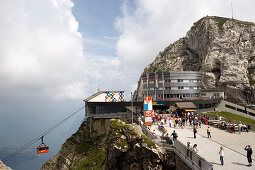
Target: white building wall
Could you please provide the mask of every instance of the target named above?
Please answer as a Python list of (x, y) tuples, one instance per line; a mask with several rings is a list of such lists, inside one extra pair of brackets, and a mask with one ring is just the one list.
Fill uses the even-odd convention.
[(103, 94), (99, 94), (99, 95), (95, 97), (88, 101), (91, 102), (105, 102), (105, 99), (106, 93), (101, 93)]

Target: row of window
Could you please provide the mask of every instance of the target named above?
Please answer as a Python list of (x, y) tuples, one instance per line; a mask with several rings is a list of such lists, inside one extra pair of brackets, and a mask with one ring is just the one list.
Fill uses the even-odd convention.
[[(170, 98), (177, 98), (181, 99), (186, 98), (196, 98), (200, 97), (200, 94), (198, 93), (189, 93), (185, 94), (164, 94), (164, 97), (165, 99)], [(163, 100), (163, 94), (156, 94), (157, 99), (158, 98), (162, 98)], [(149, 97), (155, 97), (155, 95), (151, 94), (149, 94)]]
[[(167, 89), (171, 90), (184, 89), (184, 90), (195, 89), (201, 89), (201, 87), (197, 86), (190, 86), (188, 87), (182, 86), (178, 87), (168, 87), (162, 88), (164, 87), (159, 87), (158, 90), (169, 90)], [(149, 90), (156, 90), (154, 89), (156, 88), (153, 87), (149, 88)], [(148, 88), (143, 89), (146, 91), (147, 89)]]
[[(183, 79), (176, 79), (172, 80), (164, 80), (165, 83), (170, 82), (168, 83), (175, 82), (201, 82), (201, 80), (199, 79), (193, 79), (189, 80)], [(155, 80), (151, 80), (150, 79), (149, 84), (154, 84), (155, 82)], [(161, 83), (164, 81), (162, 80), (157, 81), (160, 83)], [(148, 83), (146, 82), (148, 81), (144, 81), (144, 84)]]

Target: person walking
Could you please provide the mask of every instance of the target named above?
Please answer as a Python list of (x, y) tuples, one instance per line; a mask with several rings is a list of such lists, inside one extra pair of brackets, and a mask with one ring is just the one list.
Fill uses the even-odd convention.
[(249, 146), (251, 145), (247, 145), (245, 148), (245, 149), (247, 152), (247, 157), (249, 165), (248, 164), (249, 167), (252, 166), (252, 160), (251, 156), (253, 152), (251, 147)]
[(196, 138), (196, 136), (197, 130), (195, 126), (193, 128), (194, 138)]
[(207, 133), (208, 139), (210, 137), (211, 139), (211, 131), (209, 127), (209, 125), (207, 129)]
[(175, 141), (176, 140), (178, 136), (176, 132), (175, 133), (175, 129), (171, 135), (172, 137), (173, 135), (173, 140)]
[(220, 156), (221, 165), (223, 166), (224, 164), (224, 159), (223, 161), (224, 154), (224, 150), (222, 145), (220, 148), (219, 154)]

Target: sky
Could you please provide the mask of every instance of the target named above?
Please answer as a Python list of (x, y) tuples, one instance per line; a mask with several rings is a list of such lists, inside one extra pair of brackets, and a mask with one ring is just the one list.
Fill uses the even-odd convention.
[[(130, 92), (135, 90), (140, 76), (144, 68), (154, 60), (158, 53), (170, 44), (185, 36), (187, 32), (195, 22), (206, 15), (213, 16), (231, 17), (231, 1), (233, 5), (234, 18), (251, 22), (255, 22), (254, 0), (146, 0), (1, 0), (0, 5), (0, 115), (0, 137), (0, 147), (18, 147), (33, 138), (69, 113), (84, 105), (83, 99), (100, 90), (125, 90), (126, 100), (130, 100)], [(84, 116), (84, 112), (71, 120), (47, 140), (57, 145), (52, 155), (56, 153), (65, 139), (77, 130)], [(25, 165), (16, 168), (21, 170)]]

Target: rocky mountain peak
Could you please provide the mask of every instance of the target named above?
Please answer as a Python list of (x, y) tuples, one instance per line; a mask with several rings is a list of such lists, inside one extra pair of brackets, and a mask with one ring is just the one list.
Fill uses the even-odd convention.
[[(224, 89), (227, 97), (229, 100), (247, 105), (248, 104), (255, 104), (255, 27), (254, 23), (227, 18), (212, 16), (206, 16), (195, 23), (187, 33), (186, 36), (171, 44), (156, 56), (155, 60), (144, 69), (144, 73), (152, 72), (185, 71), (200, 71), (203, 73), (202, 80), (202, 84), (205, 89), (213, 88)], [(141, 98), (141, 84), (138, 83), (137, 98)], [(235, 96), (233, 96), (233, 88), (236, 92)]]

